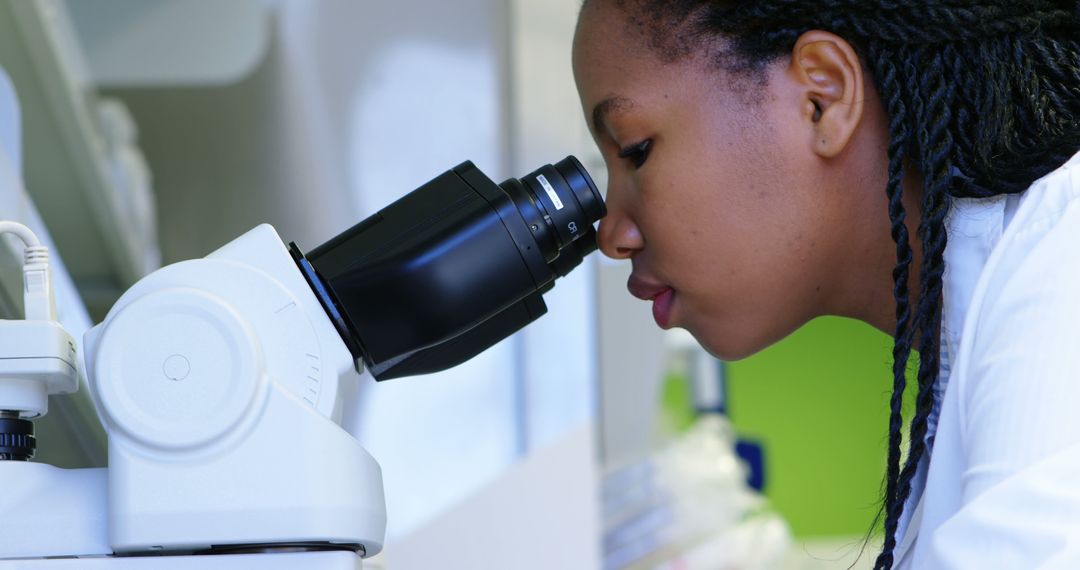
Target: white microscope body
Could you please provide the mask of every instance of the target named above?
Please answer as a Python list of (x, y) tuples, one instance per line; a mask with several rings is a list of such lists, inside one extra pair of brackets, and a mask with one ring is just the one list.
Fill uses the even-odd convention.
[(36, 463), (0, 461), (0, 513), (21, 512), (24, 516), (0, 518), (0, 568), (194, 568), (209, 563), (212, 568), (360, 568), (360, 557), (377, 554), (383, 546), (386, 518), (381, 472), (375, 460), (340, 425), (344, 400), (353, 394), (357, 380), (353, 358), (287, 249), (271, 226), (261, 225), (203, 259), (176, 263), (147, 276), (124, 294), (104, 321), (85, 335), (86, 365), (93, 399), (109, 437), (107, 469), (64, 470)]
[[(594, 223), (606, 214), (603, 198), (580, 162), (571, 156), (498, 186), (467, 160), (307, 254), (286, 247), (271, 226), (259, 226), (205, 258), (164, 267), (141, 280), (119, 299), (102, 323), (85, 334), (84, 345), (90, 393), (108, 436), (108, 469), (65, 470), (26, 461), (33, 454), (28, 419), (45, 413), (45, 394), (71, 392), (75, 386), (73, 342), (25, 343), (26, 349), (0, 344), (0, 426), (0, 508), (0, 568), (171, 569), (212, 568), (265, 568), (357, 569), (362, 557), (381, 551), (387, 519), (379, 464), (340, 425), (345, 401), (355, 401), (359, 358), (377, 380), (429, 373), (460, 364), (524, 327), (547, 312), (542, 296), (597, 248)], [(55, 310), (33, 295), (49, 272), (44, 260), (23, 265), (29, 304), (46, 308), (27, 312), (27, 322), (0, 322), (0, 333), (19, 327), (54, 324)], [(29, 383), (26, 361), (61, 381)]]

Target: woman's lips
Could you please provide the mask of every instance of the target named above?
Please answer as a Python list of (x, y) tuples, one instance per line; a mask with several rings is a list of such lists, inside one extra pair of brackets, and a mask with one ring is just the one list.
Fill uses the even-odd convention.
[(640, 299), (653, 301), (653, 315), (659, 327), (666, 329), (670, 328), (675, 291), (669, 286), (654, 283), (632, 275), (627, 286), (632, 295)]
[(654, 297), (652, 310), (655, 322), (663, 329), (669, 329), (670, 327), (672, 309), (675, 293), (673, 289), (668, 288)]

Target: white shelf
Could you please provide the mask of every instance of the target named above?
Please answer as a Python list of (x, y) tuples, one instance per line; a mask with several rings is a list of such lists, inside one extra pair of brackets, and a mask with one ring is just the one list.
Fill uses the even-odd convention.
[(67, 0), (67, 4), (85, 52), (94, 83), (103, 88), (218, 86), (233, 84), (250, 75), (264, 58), (270, 39), (270, 11), (265, 0), (160, 0), (146, 1), (116, 0)]
[(119, 186), (113, 147), (103, 135), (98, 101), (64, 3), (57, 0), (0, 0), (0, 63), (14, 83), (22, 107), (23, 127), (23, 177), (28, 191), (43, 218), (79, 287), (99, 292), (101, 306), (90, 308), (96, 312), (106, 309), (116, 295), (161, 263), (156, 237), (145, 229), (156, 221), (136, 218), (132, 211), (132, 189)]

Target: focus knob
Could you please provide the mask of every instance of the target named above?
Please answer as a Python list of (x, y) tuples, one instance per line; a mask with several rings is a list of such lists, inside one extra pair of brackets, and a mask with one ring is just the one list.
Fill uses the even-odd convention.
[(18, 418), (0, 418), (0, 461), (5, 460), (28, 461), (33, 457), (36, 446), (36, 440), (33, 433), (33, 424), (29, 420)]
[(158, 290), (133, 301), (106, 321), (97, 349), (92, 387), (112, 436), (120, 432), (147, 448), (164, 452), (193, 449), (213, 444), (233, 432), (254, 407), (264, 387), (262, 355), (249, 324), (229, 303), (207, 291), (179, 287)]

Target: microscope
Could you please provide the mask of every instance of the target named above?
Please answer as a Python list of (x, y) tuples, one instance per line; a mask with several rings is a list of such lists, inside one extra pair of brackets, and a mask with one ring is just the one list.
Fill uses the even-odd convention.
[(340, 425), (344, 403), (357, 392), (361, 371), (381, 380), (441, 371), (468, 360), (546, 313), (543, 295), (597, 247), (593, 224), (607, 214), (602, 197), (580, 162), (571, 157), (497, 185), (468, 161), (455, 167), (307, 254), (294, 243), (286, 245), (270, 225), (259, 226), (202, 259), (174, 263), (145, 277), (123, 294), (101, 323), (86, 333), (83, 344), (89, 391), (108, 438), (108, 468), (64, 469), (30, 461), (35, 449), (32, 419), (47, 413), (47, 395), (69, 393), (78, 387), (75, 343), (56, 322), (45, 252), (32, 235), (18, 234), (28, 244), (25, 268), (27, 321), (0, 321), (0, 569), (292, 569), (354, 570), (383, 547), (386, 516), (380, 465)]

